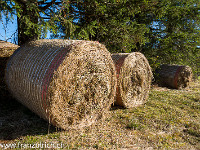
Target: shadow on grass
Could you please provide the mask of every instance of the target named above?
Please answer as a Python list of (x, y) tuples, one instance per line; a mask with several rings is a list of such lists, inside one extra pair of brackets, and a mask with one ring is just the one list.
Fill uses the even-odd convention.
[(43, 135), (57, 131), (57, 129), (49, 124), (49, 123), (42, 119), (38, 116), (33, 113), (27, 108), (15, 100), (11, 95), (7, 89), (4, 79), (4, 72), (8, 58), (9, 57), (0, 57), (0, 140), (13, 140), (18, 138), (22, 136), (31, 135)]
[(117, 105), (112, 105), (110, 109), (111, 111), (114, 110), (123, 109), (121, 110), (126, 109), (125, 107)]

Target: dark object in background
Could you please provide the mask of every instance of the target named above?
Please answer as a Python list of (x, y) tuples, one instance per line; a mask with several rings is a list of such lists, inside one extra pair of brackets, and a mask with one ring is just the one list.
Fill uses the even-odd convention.
[(164, 64), (157, 68), (155, 72), (155, 76), (156, 82), (157, 82), (159, 86), (164, 86), (173, 88), (178, 89), (184, 88), (188, 86), (192, 79), (192, 69), (188, 66), (174, 65)]
[(12, 43), (0, 40), (0, 102), (2, 103), (3, 101), (7, 101), (13, 98), (11, 96), (7, 89), (7, 87), (5, 83), (4, 77), (5, 73), (6, 64), (9, 58), (13, 53), (19, 46)]

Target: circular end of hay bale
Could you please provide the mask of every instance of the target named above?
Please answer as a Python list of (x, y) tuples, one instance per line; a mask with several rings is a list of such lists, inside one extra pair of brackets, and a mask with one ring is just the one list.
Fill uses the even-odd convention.
[(152, 78), (152, 73), (151, 68), (147, 60), (144, 55), (138, 52), (133, 52), (135, 53), (129, 53), (113, 54), (112, 57), (115, 63), (116, 69), (117, 69), (118, 79), (117, 78), (118, 83), (118, 87), (117, 91), (118, 91), (116, 98), (116, 104), (129, 108), (133, 107), (138, 106), (145, 103), (147, 101), (151, 84)]
[(177, 89), (180, 89), (188, 87), (190, 82), (192, 81), (192, 69), (188, 66), (180, 66), (177, 70), (177, 72), (176, 72), (174, 80), (175, 80), (174, 83), (174, 84)]
[[(112, 61), (109, 57), (109, 53), (106, 51), (105, 53), (105, 47), (97, 43), (85, 42), (71, 47), (74, 49), (62, 63), (59, 67), (54, 73), (53, 79), (50, 85), (48, 96), (50, 100), (49, 107), (49, 114), (53, 122), (66, 130), (70, 125), (73, 125), (73, 128), (79, 128), (93, 123), (101, 117), (103, 112), (107, 111), (110, 107), (114, 100), (115, 89), (112, 87), (115, 87), (114, 69), (114, 65)], [(92, 49), (93, 52), (91, 52), (91, 47)]]
[(87, 41), (57, 40), (40, 40), (38, 41), (30, 42), (19, 50), (8, 64), (7, 78), (7, 82), (12, 92), (20, 102), (42, 117), (56, 126), (65, 129), (73, 129), (85, 127), (90, 125), (102, 117), (104, 114), (110, 107), (114, 100), (116, 81), (115, 69), (113, 61), (110, 54), (105, 47), (105, 46), (97, 42)]

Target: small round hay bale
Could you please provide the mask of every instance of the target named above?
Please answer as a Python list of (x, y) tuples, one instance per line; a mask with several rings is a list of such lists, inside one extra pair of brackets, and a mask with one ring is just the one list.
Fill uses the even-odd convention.
[(138, 52), (134, 52), (132, 53), (120, 53), (112, 54), (112, 58), (114, 61), (116, 69), (117, 77), (117, 88), (116, 99), (115, 104), (128, 108), (134, 107), (143, 104), (147, 101), (151, 84), (152, 78), (152, 72), (147, 59), (146, 59), (144, 55)]
[(0, 57), (10, 57), (19, 46), (12, 43), (0, 40)]
[(165, 86), (173, 88), (178, 89), (184, 88), (188, 86), (192, 79), (192, 69), (188, 66), (179, 65), (175, 65), (163, 64), (164, 65), (160, 65), (160, 67), (156, 69), (156, 82), (161, 86)]
[(6, 80), (8, 87), (14, 96), (23, 104), (40, 116), (55, 125), (61, 128), (66, 129), (79, 128), (90, 125), (95, 121), (101, 118), (110, 107), (114, 100), (116, 84), (116, 77), (114, 64), (110, 54), (105, 47), (105, 46), (97, 42), (72, 40), (39, 40), (31, 42), (20, 47), (12, 56), (7, 65), (6, 76)]

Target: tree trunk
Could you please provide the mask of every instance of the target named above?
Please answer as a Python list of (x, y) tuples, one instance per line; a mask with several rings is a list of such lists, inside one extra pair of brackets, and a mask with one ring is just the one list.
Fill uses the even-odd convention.
[[(23, 2), (19, 2), (23, 11), (20, 13), (20, 17), (17, 18), (18, 32), (18, 45), (20, 45), (20, 46), (27, 42), (32, 41), (30, 40), (35, 40), (39, 38), (38, 25), (37, 27), (38, 21), (38, 16), (36, 15), (36, 11), (32, 11), (26, 6), (28, 6), (27, 4)], [(27, 24), (26, 20), (30, 20), (29, 21)], [(30, 27), (30, 23), (34, 25), (32, 25)]]

